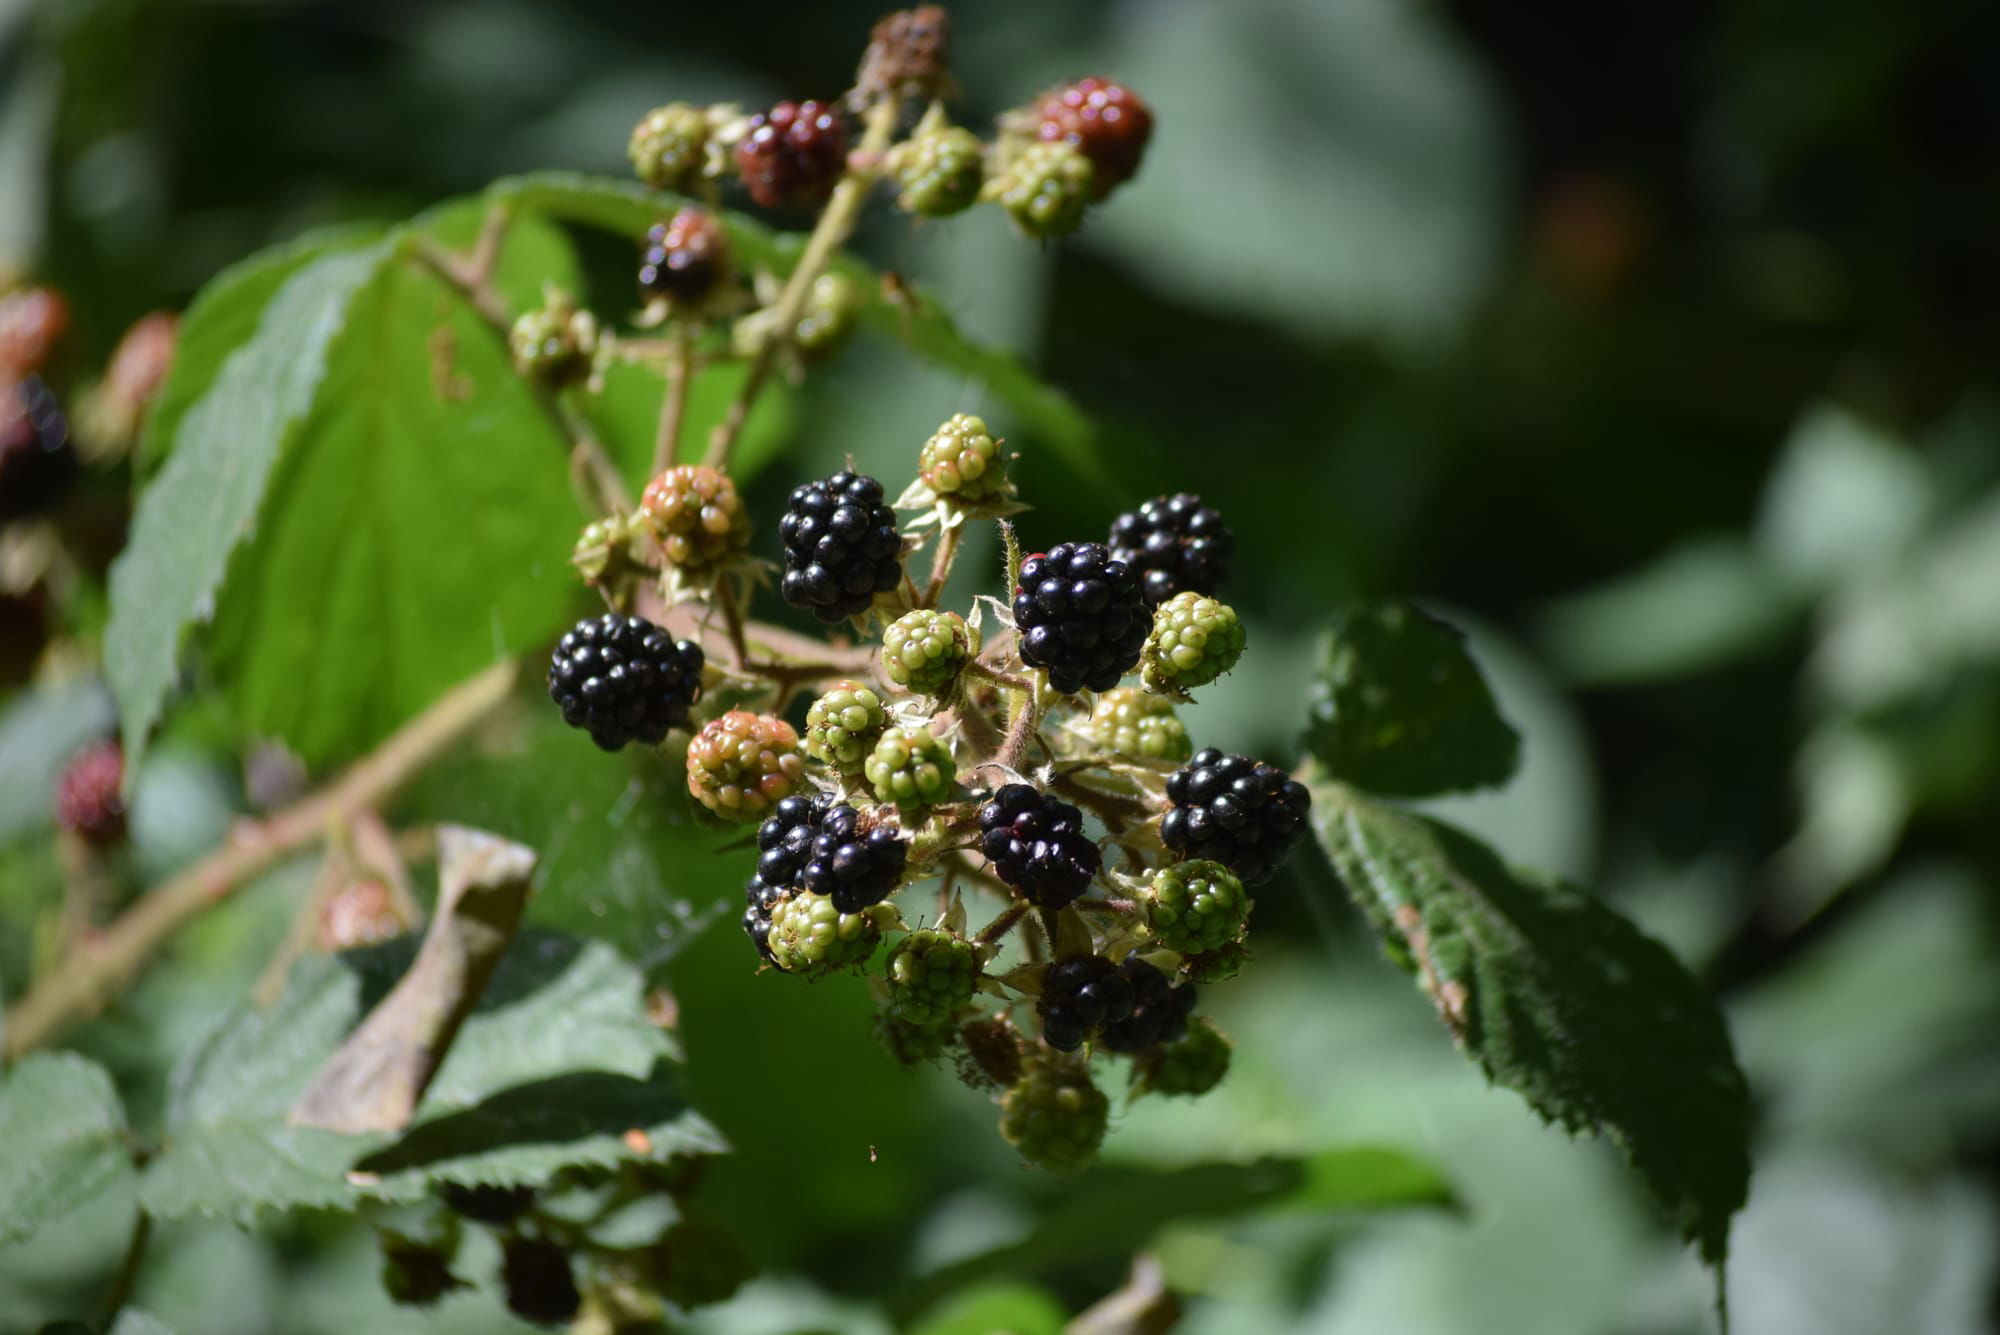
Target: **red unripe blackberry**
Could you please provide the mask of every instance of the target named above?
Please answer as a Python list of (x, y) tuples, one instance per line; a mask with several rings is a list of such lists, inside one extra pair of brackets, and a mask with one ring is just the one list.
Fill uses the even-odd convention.
[(752, 201), (768, 209), (814, 204), (827, 196), (845, 169), (848, 144), (847, 128), (836, 106), (810, 100), (798, 103), (785, 101), (751, 118), (747, 132), (736, 146), (734, 161)]
[(1140, 572), (1144, 598), (1153, 607), (1184, 590), (1214, 596), (1227, 574), (1234, 547), (1233, 535), (1217, 510), (1203, 505), (1196, 495), (1184, 493), (1150, 499), (1136, 510), (1119, 515), (1110, 529), (1109, 544), (1113, 556)]
[(785, 549), (781, 593), (787, 604), (811, 611), (823, 622), (832, 623), (867, 610), (876, 594), (894, 589), (902, 576), (902, 542), (893, 510), (885, 504), (881, 482), (843, 469), (824, 480), (795, 487), (778, 529)]
[(1019, 651), (1024, 664), (1048, 670), (1052, 687), (1065, 695), (1082, 689), (1109, 690), (1138, 663), (1151, 623), (1141, 595), (1137, 571), (1113, 557), (1102, 543), (1064, 543), (1024, 560), (1011, 610), (1020, 636)]
[(632, 741), (656, 746), (671, 728), (687, 724), (689, 707), (700, 698), (705, 657), (699, 645), (687, 640), (674, 641), (664, 630), (640, 618), (609, 613), (580, 622), (559, 641), (548, 672), (549, 693), (570, 725), (587, 731), (600, 748), (614, 751)]
[(1246, 756), (1228, 755), (1212, 747), (1196, 753), (1188, 765), (1174, 772), (1167, 781), (1167, 794), (1173, 805), (1161, 820), (1162, 843), (1185, 858), (1217, 861), (1235, 872), (1247, 887), (1267, 882), (1305, 831), (1310, 799), (1307, 789), (1284, 771)]
[(980, 811), (981, 849), (998, 876), (1038, 906), (1051, 909), (1063, 908), (1081, 895), (1101, 867), (1101, 851), (1086, 835), (1078, 808), (1025, 784), (1008, 784), (997, 790)]
[(67, 301), (54, 288), (23, 288), (0, 297), (0, 380), (20, 379), (43, 372), (70, 326), (70, 312)]
[(73, 756), (57, 781), (56, 812), (59, 825), (91, 845), (101, 847), (118, 843), (126, 834), (126, 809), (120, 794), (123, 771), (122, 748), (117, 741), (106, 740), (90, 744)]
[(670, 220), (654, 224), (648, 231), (638, 276), (639, 289), (647, 298), (662, 298), (684, 307), (696, 307), (712, 294), (728, 267), (729, 249), (726, 235), (717, 217), (707, 209), (691, 206), (679, 210)]
[(1136, 173), (1153, 129), (1153, 116), (1147, 104), (1125, 85), (1093, 75), (1046, 94), (1035, 106), (1037, 138), (1045, 142), (1066, 142), (1077, 147), (1093, 164), (1096, 197), (1101, 199)]
[(1197, 1001), (1197, 990), (1192, 984), (1174, 985), (1163, 972), (1136, 956), (1127, 956), (1118, 972), (1131, 988), (1133, 1002), (1127, 1015), (1105, 1023), (1099, 1041), (1109, 1051), (1128, 1054), (1143, 1051), (1164, 1042), (1174, 1042), (1186, 1034), (1190, 1015)]

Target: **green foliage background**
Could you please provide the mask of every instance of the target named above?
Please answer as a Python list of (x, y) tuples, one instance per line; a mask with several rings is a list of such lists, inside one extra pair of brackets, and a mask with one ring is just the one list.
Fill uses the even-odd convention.
[[(1668, 943), (1723, 995), (1753, 1092), (1758, 1171), (1729, 1267), (1737, 1328), (1754, 1333), (1980, 1332), (1994, 1323), (2000, 1075), (1993, 815), (2000, 792), (2000, 247), (2000, 111), (1983, 65), (2000, 20), (1977, 4), (1618, 8), (1264, 0), (1084, 5), (957, 3), (964, 119), (977, 123), (1055, 78), (1104, 68), (1143, 89), (1162, 125), (1145, 171), (1073, 243), (1037, 250), (988, 213), (914, 229), (882, 207), (860, 240), (869, 259), (925, 281), (969, 333), (1017, 351), (1099, 423), (1088, 456), (1052, 421), (1011, 412), (980, 367), (923, 367), (887, 338), (863, 340), (784, 405), (793, 444), (759, 452), (752, 511), (769, 516), (791, 482), (850, 454), (895, 485), (930, 427), (954, 410), (985, 410), (1021, 449), (1030, 541), (1097, 533), (1117, 509), (1163, 490), (1198, 490), (1233, 518), (1251, 654), (1189, 717), (1201, 739), (1287, 761), (1296, 753), (1324, 625), (1357, 595), (1412, 594), (1467, 628), (1525, 760), (1503, 791), (1422, 803), (1520, 862), (1593, 887)], [(686, 1097), (741, 1153), (713, 1165), (703, 1199), (753, 1242), (768, 1278), (698, 1330), (877, 1330), (913, 1312), (884, 1299), (953, 1277), (926, 1330), (1040, 1329), (1111, 1288), (1159, 1203), (1225, 1197), (1156, 1239), (1171, 1276), (1200, 1294), (1187, 1329), (1664, 1335), (1707, 1328), (1707, 1282), (1600, 1142), (1564, 1140), (1459, 1058), (1318, 861), (1304, 855), (1258, 902), (1255, 968), (1210, 995), (1239, 1063), (1215, 1097), (1121, 1113), (1099, 1185), (1074, 1191), (1017, 1173), (984, 1105), (941, 1073), (902, 1074), (876, 1052), (859, 992), (753, 975), (729, 909), (745, 868), (671, 808), (676, 775), (608, 766), (531, 707), (501, 746), (457, 757), (410, 793), (399, 814), (550, 831), (540, 923), (606, 936), (680, 1002)], [(752, 11), (523, 0), (395, 5), (74, 0), (0, 8), (0, 251), (71, 292), (89, 364), (143, 311), (176, 305), (249, 251), (317, 229), (384, 223), (536, 168), (622, 171), (625, 131), (654, 102), (832, 93), (875, 11), (849, 2)], [(307, 1212), (256, 1234), (201, 1219), (164, 1225), (135, 1301), (181, 1332), (494, 1329), (490, 1294), (450, 1299), (432, 1322), (384, 1312), (365, 1231)], [(77, 1045), (112, 1072), (137, 1127), (173, 1125), (167, 1072), (239, 1000), (281, 934), (305, 873), (288, 867), (200, 926)], [(230, 757), (240, 721), (292, 726), (292, 670), (278, 663), (237, 681), (233, 710), (175, 714), (138, 784), (135, 858), (156, 875), (214, 843), (243, 794)], [(8, 1078), (78, 1086), (61, 1154), (108, 1181), (81, 1216), (0, 1253), (0, 1330), (74, 1312), (116, 1261), (140, 1182), (93, 1158), (118, 1130), (90, 1077), (49, 1058)], [(27, 968), (27, 923), (53, 892), (44, 779), (108, 714), (91, 689), (14, 690), (0, 728), (0, 979), (10, 996)], [(313, 488), (333, 505), (364, 470), (393, 496), (356, 539), (383, 579), (450, 540), (451, 514), (399, 470), (400, 450), (443, 447), (414, 423)], [(559, 600), (560, 530), (523, 570), (455, 574), (483, 622)], [(357, 684), (373, 647), (343, 643), (309, 703), (337, 756), (341, 715), (382, 702)], [(611, 307), (626, 299), (630, 255), (613, 244), (583, 250), (581, 278)], [(1165, 1170), (1262, 1154), (1282, 1167), (1191, 1186)], [(395, 691), (421, 695), (465, 666), (404, 659)], [(256, 561), (281, 580), (288, 531), (267, 528)], [(1348, 1207), (1447, 1200), (1456, 1207), (1369, 1215)], [(998, 556), (974, 550), (959, 597)]]

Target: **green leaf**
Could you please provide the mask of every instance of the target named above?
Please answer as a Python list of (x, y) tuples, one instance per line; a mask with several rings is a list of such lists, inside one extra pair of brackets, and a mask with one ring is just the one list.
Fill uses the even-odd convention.
[(646, 1017), (639, 974), (606, 946), (530, 931), (503, 958), (477, 1010), (465, 1024), (409, 1128), (398, 1135), (347, 1136), (289, 1125), (289, 1108), (328, 1055), (407, 964), (412, 944), (300, 961), (281, 1000), (268, 1010), (241, 1007), (187, 1054), (174, 1077), (164, 1152), (149, 1165), (141, 1183), (141, 1203), (162, 1219), (211, 1214), (248, 1224), (264, 1211), (298, 1208), (354, 1209), (369, 1200), (412, 1201), (443, 1183), (541, 1186), (567, 1167), (721, 1151), (723, 1143), (706, 1121), (688, 1108), (678, 1090), (673, 1042)]
[(1444, 824), (1372, 802), (1345, 785), (1315, 778), (1313, 819), (1321, 842), (1394, 961), (1418, 978), (1458, 1043), (1492, 1080), (1515, 1089), (1547, 1120), (1612, 1136), (1685, 1238), (1718, 1267), (1725, 1256), (1730, 1218), (1745, 1202), (1748, 1184), (1749, 1095), (1723, 1020), (1711, 997), (1671, 953), (1588, 893), (1510, 870), (1487, 847)]
[(1315, 684), (1306, 744), (1313, 756), (1340, 780), (1383, 795), (1417, 797), (1500, 784), (1512, 774), (1519, 760), (1519, 737), (1499, 713), (1490, 690), (1456, 629), (1405, 603), (1369, 603), (1351, 608), (1334, 623)]
[(123, 1107), (107, 1073), (94, 1063), (73, 1053), (32, 1054), (13, 1067), (0, 1085), (0, 1168), (0, 1246), (19, 1242), (89, 1202), (131, 1165)]
[(110, 1329), (109, 1335), (175, 1335), (174, 1329), (157, 1317), (145, 1311), (127, 1306), (121, 1310), (116, 1321)]
[[(255, 339), (232, 352), (206, 393), (182, 418), (165, 465), (136, 505), (127, 546), (110, 571), (111, 612), (103, 646), (107, 675), (119, 706), (128, 777), (138, 771), (147, 737), (175, 680), (181, 643), (190, 625), (210, 614), (234, 549), (256, 528), (273, 469), (284, 447), (294, 439), (319, 390), (333, 343), (346, 326), (349, 302), (372, 278), (387, 253), (383, 245), (313, 259), (286, 278), (265, 309)], [(288, 590), (288, 602), (303, 602), (304, 587)]]
[(915, 1330), (915, 1335), (995, 1335), (996, 1331), (1012, 1335), (1059, 1335), (1068, 1319), (1065, 1309), (1045, 1290), (1033, 1285), (998, 1281), (971, 1289), (946, 1301)]

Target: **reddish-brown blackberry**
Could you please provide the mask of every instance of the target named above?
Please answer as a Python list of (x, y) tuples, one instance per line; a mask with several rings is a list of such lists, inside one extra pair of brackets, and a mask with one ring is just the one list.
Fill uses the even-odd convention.
[(842, 469), (826, 479), (795, 487), (778, 529), (785, 549), (781, 594), (790, 605), (812, 611), (821, 621), (831, 623), (867, 610), (876, 594), (893, 590), (902, 576), (902, 543), (894, 513), (884, 502), (882, 484), (873, 478)]
[(639, 289), (647, 298), (664, 298), (677, 306), (696, 307), (712, 294), (728, 266), (728, 242), (722, 227), (713, 212), (691, 205), (676, 212), (671, 219), (654, 224), (648, 231), (638, 276)]
[(1128, 1015), (1105, 1023), (1099, 1040), (1108, 1051), (1130, 1054), (1149, 1049), (1160, 1043), (1176, 1041), (1187, 1032), (1188, 1018), (1197, 1000), (1197, 989), (1191, 984), (1174, 985), (1163, 972), (1136, 956), (1128, 956), (1119, 968), (1119, 975), (1130, 987), (1133, 999)]
[(57, 783), (56, 810), (59, 825), (93, 846), (107, 846), (119, 842), (126, 833), (126, 807), (120, 795), (123, 772), (122, 748), (115, 739), (91, 743), (73, 757), (62, 772)]
[(1268, 882), (1305, 830), (1310, 798), (1306, 788), (1284, 771), (1251, 758), (1209, 748), (1197, 753), (1189, 763), (1168, 778), (1167, 794), (1173, 805), (1162, 819), (1161, 838), (1167, 847), (1187, 858), (1217, 861), (1235, 872), (1247, 886)]
[(997, 790), (980, 811), (981, 849), (998, 876), (1038, 906), (1057, 910), (1081, 896), (1101, 866), (1101, 852), (1085, 833), (1079, 808), (1024, 784), (1008, 784)]
[(1024, 663), (1048, 670), (1051, 686), (1066, 695), (1082, 689), (1109, 690), (1138, 663), (1151, 623), (1141, 596), (1137, 572), (1098, 543), (1064, 543), (1024, 560), (1012, 608), (1020, 639), (1019, 652)]
[(1234, 547), (1233, 535), (1218, 512), (1190, 493), (1152, 498), (1136, 510), (1119, 515), (1110, 529), (1109, 544), (1113, 556), (1140, 572), (1143, 596), (1152, 607), (1185, 590), (1213, 596), (1225, 579)]
[(671, 728), (687, 724), (689, 707), (700, 697), (704, 655), (699, 645), (687, 640), (673, 641), (662, 629), (640, 618), (609, 613), (582, 621), (561, 639), (553, 654), (548, 675), (549, 693), (570, 725), (587, 731), (600, 748), (614, 751), (632, 741), (656, 746)]
[(1101, 199), (1136, 173), (1153, 130), (1153, 118), (1150, 107), (1126, 86), (1094, 75), (1049, 92), (1035, 106), (1037, 136), (1040, 141), (1070, 143), (1079, 149), (1093, 163), (1095, 196)]
[(1138, 998), (1132, 978), (1106, 958), (1093, 954), (1062, 959), (1051, 965), (1044, 977), (1037, 1008), (1045, 1043), (1060, 1051), (1075, 1051), (1094, 1031), (1130, 1018)]
[(753, 201), (768, 209), (815, 203), (826, 196), (846, 168), (847, 128), (836, 107), (810, 100), (798, 103), (785, 101), (751, 118), (747, 132), (737, 145), (734, 155), (738, 172)]

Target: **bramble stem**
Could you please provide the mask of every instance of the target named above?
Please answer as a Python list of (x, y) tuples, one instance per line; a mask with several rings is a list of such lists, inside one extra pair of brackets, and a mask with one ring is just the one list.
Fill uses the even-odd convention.
[(360, 810), (378, 804), (447, 749), (505, 699), (518, 671), (512, 659), (494, 664), (447, 692), (333, 783), (267, 819), (241, 824), (224, 846), (146, 893), (93, 943), (78, 950), (7, 1012), (5, 1054), (13, 1059), (48, 1042), (62, 1027), (100, 1007), (176, 931), (286, 856), (322, 837), (328, 829)]
[(882, 171), (882, 158), (894, 137), (902, 100), (892, 92), (870, 108), (862, 140), (832, 194), (776, 302), (772, 307), (765, 339), (750, 364), (741, 390), (712, 434), (704, 463), (725, 469), (746, 420), (783, 347), (790, 342), (816, 279), (856, 228), (868, 194)]
[(745, 638), (744, 619), (735, 594), (733, 583), (729, 576), (725, 575), (716, 581), (717, 602), (724, 619), (727, 637), (732, 650), (735, 666), (739, 671), (746, 670), (749, 658)]
[(657, 477), (675, 464), (685, 416), (691, 368), (691, 346), (685, 330), (676, 323), (667, 341), (666, 386), (649, 478)]
[(919, 608), (935, 608), (947, 582), (963, 535), (964, 525), (955, 525), (944, 532), (934, 556), (932, 569), (925, 590), (916, 604)]
[(136, 1211), (126, 1249), (105, 1300), (105, 1308), (100, 1327), (108, 1330), (114, 1325), (119, 1314), (131, 1297), (151, 1237), (152, 1219), (148, 1211), (141, 1207)]

